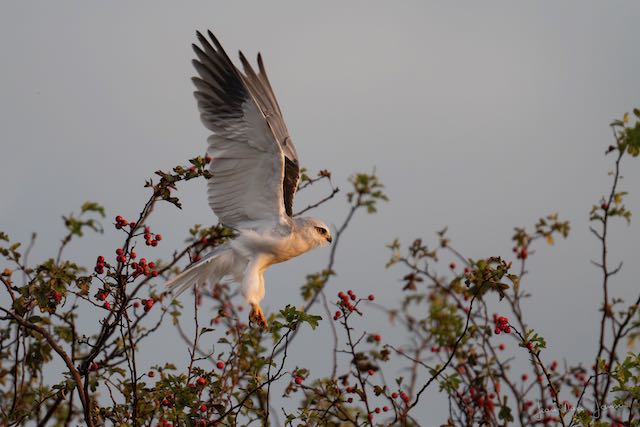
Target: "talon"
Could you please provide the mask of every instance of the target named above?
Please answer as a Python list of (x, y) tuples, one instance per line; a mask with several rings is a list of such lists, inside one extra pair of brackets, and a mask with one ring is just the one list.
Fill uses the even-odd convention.
[(267, 329), (267, 320), (262, 310), (259, 305), (252, 305), (252, 309), (249, 315), (249, 319), (250, 323), (254, 323), (258, 325), (261, 329)]

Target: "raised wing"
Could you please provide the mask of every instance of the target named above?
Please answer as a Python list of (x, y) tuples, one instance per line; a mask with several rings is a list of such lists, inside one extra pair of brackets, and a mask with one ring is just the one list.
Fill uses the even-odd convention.
[(208, 31), (213, 46), (201, 33), (197, 34), (202, 47), (192, 45), (198, 59), (192, 61), (200, 77), (192, 78), (197, 89), (194, 94), (198, 102), (202, 123), (214, 133), (208, 138), (209, 146), (208, 153), (213, 159), (209, 168), (213, 175), (208, 184), (209, 203), (222, 223), (232, 228), (244, 228), (253, 226), (258, 221), (280, 222), (287, 213), (290, 217), (293, 198), (299, 179), (299, 170), (297, 154), (289, 136), (278, 105), (265, 72), (261, 57), (258, 56), (259, 72), (256, 74), (244, 56), (240, 54), (245, 73), (241, 73), (233, 64), (216, 38)]

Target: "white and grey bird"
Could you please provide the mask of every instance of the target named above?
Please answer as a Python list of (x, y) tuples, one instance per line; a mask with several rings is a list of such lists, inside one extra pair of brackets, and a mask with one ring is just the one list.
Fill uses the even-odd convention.
[(259, 304), (265, 295), (264, 271), (270, 266), (288, 260), (332, 241), (329, 227), (320, 220), (308, 217), (294, 218), (292, 212), (293, 199), (300, 180), (299, 160), (264, 68), (261, 56), (257, 56), (258, 74), (240, 51), (243, 72), (235, 67), (214, 35), (209, 31), (210, 42), (200, 32), (196, 33), (201, 46), (192, 45), (197, 58), (192, 62), (199, 75), (192, 79), (197, 89), (194, 93), (203, 123), (213, 133), (208, 138), (208, 154), (212, 159), (210, 166), (211, 177), (208, 182), (208, 199), (210, 205), (222, 224), (238, 231), (234, 239), (218, 247), (168, 282), (169, 290), (178, 295), (194, 285), (213, 284), (227, 278), (240, 283), (243, 296), (251, 306), (250, 320), (266, 328), (266, 319)]

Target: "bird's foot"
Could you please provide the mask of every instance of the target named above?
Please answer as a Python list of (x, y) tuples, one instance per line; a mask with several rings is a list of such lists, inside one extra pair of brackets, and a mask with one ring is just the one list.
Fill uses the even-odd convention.
[(249, 315), (249, 320), (250, 324), (253, 323), (257, 324), (261, 329), (267, 329), (267, 320), (261, 308), (258, 304), (254, 304), (256, 305), (252, 305), (252, 309)]

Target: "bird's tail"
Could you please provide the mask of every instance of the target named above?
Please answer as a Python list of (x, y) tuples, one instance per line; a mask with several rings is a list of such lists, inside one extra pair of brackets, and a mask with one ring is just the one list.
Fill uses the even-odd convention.
[(221, 245), (208, 254), (201, 260), (193, 264), (167, 282), (166, 286), (173, 295), (177, 296), (193, 286), (208, 283), (217, 283), (225, 276), (231, 273), (233, 262), (233, 251), (226, 245)]

